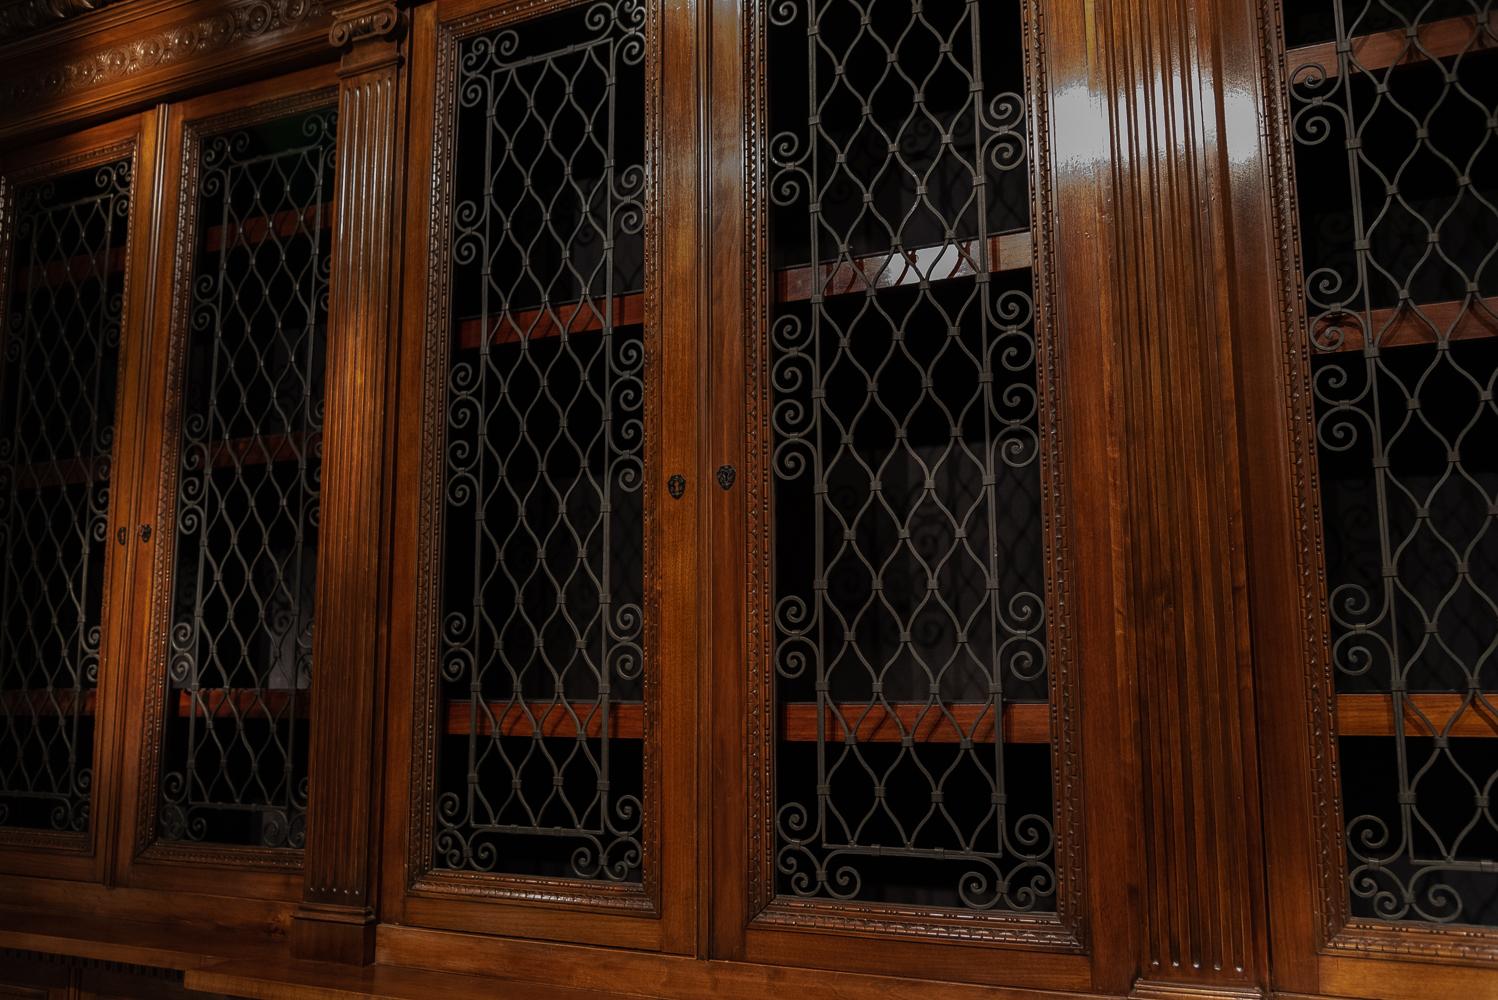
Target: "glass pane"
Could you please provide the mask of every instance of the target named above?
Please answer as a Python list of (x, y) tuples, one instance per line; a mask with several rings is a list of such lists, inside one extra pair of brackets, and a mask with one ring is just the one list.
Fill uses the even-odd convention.
[(774, 630), (777, 727), (775, 887), (781, 896), (1033, 912), (1056, 908), (1037, 345), (1032, 284), (1023, 13), (1018, 2), (790, 0), (768, 6), (770, 254), (775, 273), (769, 337), (773, 404)]
[(0, 825), (70, 831), (87, 830), (95, 734), (94, 714), (102, 629), (101, 619), (132, 170), (128, 159), (55, 177), (17, 190), (11, 223), (5, 343), (0, 384), (0, 656)]
[(439, 758), (434, 862), (438, 868), (624, 882), (641, 880), (644, 707), (642, 476), (644, 459), (643, 229), (645, 220), (643, 2), (580, 6), (462, 42), (458, 64), (452, 261), (452, 328), (448, 351), (441, 590), (440, 682), (445, 712)]
[(1498, 111), (1497, 40), (1484, 3), (1449, 0), (1304, 0), (1286, 5), (1294, 150), (1334, 667), (1351, 912), (1357, 918), (1498, 925), (1498, 816), (1488, 802), (1498, 778), (1498, 436), (1494, 395), (1498, 358), (1498, 151), (1492, 126)]
[(188, 338), (184, 363), (176, 490), (175, 561), (159, 830), (161, 838), (273, 847), (301, 847), (305, 831), (307, 736), (317, 544), (335, 114), (321, 109), (205, 137), (201, 142)]

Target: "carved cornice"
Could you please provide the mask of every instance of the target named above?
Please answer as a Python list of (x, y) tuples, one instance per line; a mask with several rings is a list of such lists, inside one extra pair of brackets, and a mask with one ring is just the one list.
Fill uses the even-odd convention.
[(83, 14), (98, 10), (119, 0), (0, 0), (0, 43), (24, 37), (32, 32), (46, 28)]
[[(73, 93), (141, 73), (224, 52), (240, 44), (301, 25), (326, 12), (326, 0), (244, 0), (71, 59), (56, 60), (30, 74), (22, 74), (0, 86), (0, 101), (9, 106), (53, 101)], [(97, 7), (110, 0), (20, 0), (26, 3), (78, 4), (94, 3)]]
[(387, 38), (397, 35), (402, 25), (402, 18), (397, 4), (391, 0), (366, 0), (363, 2), (336, 8), (332, 13), (334, 21), (329, 34), (329, 42), (333, 47), (341, 49), (361, 40)]

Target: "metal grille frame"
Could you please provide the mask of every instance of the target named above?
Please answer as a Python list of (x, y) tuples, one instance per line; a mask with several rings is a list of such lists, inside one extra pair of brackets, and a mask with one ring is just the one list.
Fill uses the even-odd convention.
[[(119, 428), (127, 394), (124, 379), (140, 319), (135, 314), (133, 266), (140, 222), (135, 210), (139, 193), (140, 142), (136, 137), (106, 143), (78, 154), (47, 157), (13, 169), (0, 169), (0, 309), (8, 309), (12, 292), (10, 281), (18, 190), (70, 172), (100, 168), (123, 161), (129, 163), (130, 183), (125, 195), (131, 206), (125, 244), (118, 250), (123, 254), (124, 272), (121, 290), (120, 333), (116, 362), (116, 407), (112, 426)], [(94, 652), (94, 760), (78, 764), (97, 774), (98, 756), (106, 752), (115, 731), (113, 710), (117, 691), (112, 650), (113, 618), (119, 614), (118, 602), (112, 602), (113, 588), (107, 584), (117, 571), (120, 547), (109, 537), (104, 548), (104, 587), (101, 595), (99, 640)], [(0, 826), (0, 849), (45, 850), (49, 856), (64, 855), (86, 856), (94, 854), (96, 840), (103, 826), (89, 822), (82, 831)], [(111, 535), (122, 492), (118, 474), (110, 478), (107, 507), (99, 521)], [(96, 803), (106, 803), (114, 788), (92, 783), (89, 789), (90, 813)], [(110, 461), (118, 470), (119, 437), (116, 433)], [(26, 874), (35, 869), (23, 859), (19, 871)], [(0, 871), (10, 867), (0, 859)]]
[(745, 486), (749, 521), (747, 673), (748, 686), (749, 836), (749, 897), (753, 927), (882, 934), (1014, 944), (1048, 951), (1081, 952), (1086, 942), (1080, 790), (1081, 757), (1077, 727), (1067, 590), (1069, 567), (1065, 531), (1064, 429), (1060, 425), (1060, 357), (1052, 321), (1053, 219), (1050, 152), (1050, 127), (1044, 54), (1045, 6), (1043, 0), (1021, 2), (1025, 59), (1024, 128), (1030, 196), (1035, 352), (1042, 528), (1051, 729), (1051, 774), (1054, 830), (1055, 912), (1033, 914), (996, 909), (964, 912), (946, 908), (777, 896), (775, 595), (773, 563), (774, 434), (772, 424), (774, 366), (770, 340), (774, 310), (768, 231), (774, 174), (767, 102), (767, 26), (784, 0), (751, 0), (745, 14), (746, 89), (745, 134), (749, 144), (746, 218), (749, 291), (745, 324), (747, 427)]
[[(1483, 926), (1375, 920), (1351, 914), (1349, 847), (1342, 797), (1342, 781), (1336, 705), (1338, 662), (1334, 647), (1339, 633), (1330, 591), (1317, 428), (1321, 418), (1312, 357), (1338, 347), (1343, 336), (1360, 335), (1367, 321), (1355, 304), (1349, 310), (1326, 306), (1337, 294), (1324, 280), (1318, 290), (1305, 270), (1295, 162), (1297, 115), (1304, 114), (1316, 98), (1340, 102), (1339, 90), (1301, 60), (1292, 59), (1286, 33), (1286, 0), (1259, 0), (1258, 13), (1267, 143), (1270, 163), (1280, 340), (1285, 385), (1285, 445), (1293, 464), (1286, 477), (1295, 495), (1293, 551), (1298, 601), (1308, 654), (1302, 670), (1305, 699), (1304, 747), (1310, 780), (1309, 813), (1316, 844), (1314, 908), (1315, 948), (1346, 957), (1410, 958), (1485, 964), (1498, 963), (1498, 930)], [(1376, 337), (1391, 325), (1376, 321), (1370, 332)]]
[(425, 339), (419, 362), (422, 367), (420, 498), (416, 560), (417, 586), (412, 732), (414, 766), (410, 775), (406, 867), (406, 891), (425, 896), (586, 906), (592, 911), (652, 917), (660, 912), (660, 731), (660, 683), (652, 662), (658, 648), (658, 588), (652, 583), (659, 560), (653, 506), (663, 501), (658, 389), (651, 374), (660, 349), (659, 309), (660, 55), (661, 0), (643, 0), (644, 137), (643, 224), (643, 451), (641, 497), (643, 516), (643, 625), (639, 639), (646, 665), (641, 677), (644, 726), (639, 881), (616, 881), (439, 868), (435, 863), (438, 798), (437, 762), (444, 700), (441, 689), (441, 599), (447, 383), (452, 325), (452, 255), (449, 243), (453, 223), (455, 135), (460, 48), (467, 39), (556, 13), (620, 0), (529, 0), (437, 24), (435, 133), (433, 137), (425, 299)]
[[(137, 856), (143, 861), (177, 864), (215, 864), (270, 874), (300, 872), (304, 853), (302, 846), (269, 847), (167, 839), (159, 836), (163, 779), (161, 772), (172, 642), (171, 636), (178, 507), (178, 481), (183, 413), (183, 386), (194, 300), (189, 279), (201, 220), (197, 218), (198, 182), (202, 172), (201, 155), (205, 137), (289, 116), (337, 106), (337, 89), (327, 87), (265, 102), (241, 110), (187, 122), (183, 125), (177, 192), (170, 335), (167, 347), (166, 395), (161, 446), (154, 474), (159, 475), (151, 558), (149, 640), (145, 660), (146, 678), (134, 836)], [(308, 812), (315, 807), (315, 792), (307, 803)]]

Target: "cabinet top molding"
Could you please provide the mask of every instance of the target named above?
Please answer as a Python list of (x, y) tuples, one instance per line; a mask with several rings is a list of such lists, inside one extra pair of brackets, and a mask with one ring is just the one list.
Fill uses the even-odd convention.
[[(272, 71), (324, 49), (332, 8), (326, 0), (0, 0), (0, 49), (11, 68), (0, 82), (0, 135), (68, 125), (138, 108), (237, 72)], [(91, 9), (89, 18), (76, 16)]]
[(102, 8), (121, 0), (0, 0), (0, 43), (11, 41), (70, 19)]

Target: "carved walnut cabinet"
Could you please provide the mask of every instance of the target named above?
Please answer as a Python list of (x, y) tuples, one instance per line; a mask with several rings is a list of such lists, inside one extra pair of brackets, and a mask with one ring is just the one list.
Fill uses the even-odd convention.
[(33, 997), (855, 997), (1433, 1000), (1498, 996), (1498, 12), (1474, 0), (0, 0), (0, 994)]

